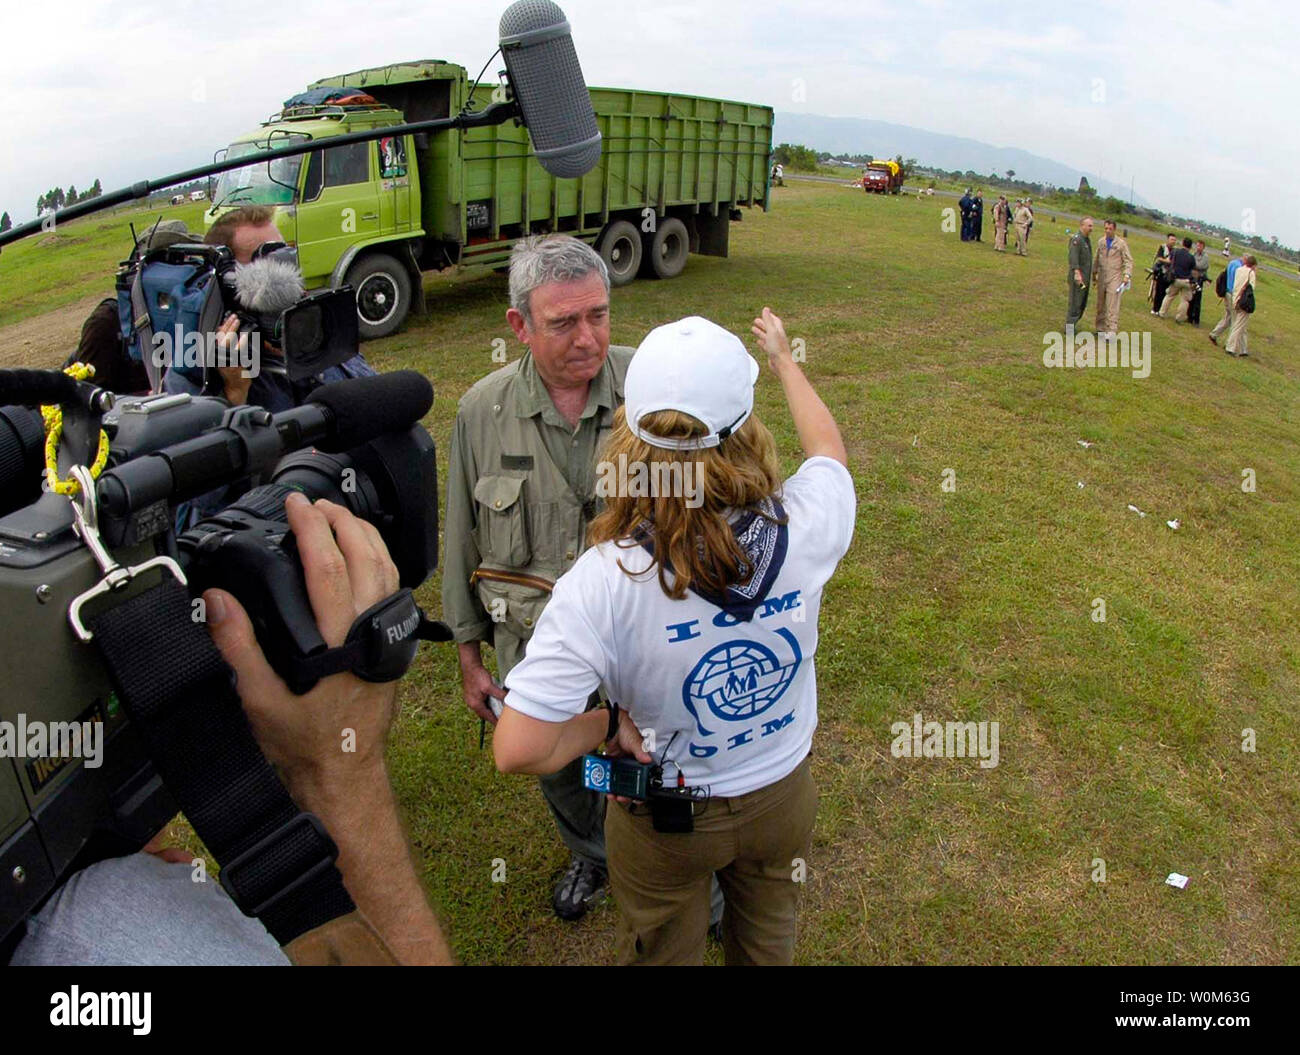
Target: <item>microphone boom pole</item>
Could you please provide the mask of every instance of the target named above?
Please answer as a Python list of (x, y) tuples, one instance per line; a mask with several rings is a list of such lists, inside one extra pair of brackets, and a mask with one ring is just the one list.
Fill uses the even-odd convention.
[[(53, 226), (135, 200), (146, 198), (156, 190), (283, 157), (292, 157), (318, 150), (397, 135), (492, 126), (523, 116), (516, 98), (490, 104), (481, 111), (334, 136), (321, 143), (313, 141), (242, 155), (236, 159), (229, 158), (153, 180), (146, 180), (57, 211), (52, 216)], [(0, 233), (0, 248), (46, 228), (52, 218), (45, 216)]]

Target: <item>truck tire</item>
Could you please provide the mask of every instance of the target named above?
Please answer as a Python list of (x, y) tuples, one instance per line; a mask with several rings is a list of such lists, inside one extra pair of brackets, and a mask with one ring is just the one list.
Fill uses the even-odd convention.
[(646, 249), (652, 276), (658, 279), (670, 279), (679, 275), (685, 268), (690, 247), (690, 239), (686, 226), (681, 220), (674, 217), (667, 217), (659, 223)]
[(409, 313), (412, 298), (410, 277), (405, 267), (394, 257), (383, 253), (374, 253), (363, 257), (352, 265), (347, 274), (346, 282), (352, 286), (356, 294), (360, 339), (370, 340), (386, 336), (396, 331)]
[(598, 242), (597, 250), (604, 261), (608, 270), (611, 287), (625, 286), (634, 280), (640, 267), (642, 256), (642, 241), (637, 228), (628, 221), (619, 220), (611, 223), (602, 234)]

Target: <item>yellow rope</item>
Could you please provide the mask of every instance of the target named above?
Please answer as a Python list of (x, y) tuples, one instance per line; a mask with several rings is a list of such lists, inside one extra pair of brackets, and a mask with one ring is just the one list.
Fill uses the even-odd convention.
[[(50, 489), (56, 493), (70, 496), (78, 493), (79, 485), (71, 476), (64, 480), (59, 480), (57, 459), (58, 443), (62, 433), (63, 424), (61, 407), (57, 405), (42, 405), (41, 412), (46, 429), (45, 452), (45, 473)], [(97, 478), (106, 465), (110, 446), (106, 432), (101, 429), (99, 435), (99, 448), (94, 462), (90, 467), (91, 478)], [(65, 373), (80, 381), (94, 377), (94, 368), (88, 364), (77, 363), (65, 368)]]

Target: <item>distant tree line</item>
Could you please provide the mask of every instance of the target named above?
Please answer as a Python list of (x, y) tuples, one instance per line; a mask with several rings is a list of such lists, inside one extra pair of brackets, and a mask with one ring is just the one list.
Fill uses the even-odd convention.
[(83, 192), (78, 192), (74, 186), (70, 184), (66, 192), (61, 187), (56, 187), (39, 196), (37, 200), (36, 210), (38, 215), (48, 211), (53, 211), (101, 196), (102, 190), (100, 181), (97, 177), (90, 188)]

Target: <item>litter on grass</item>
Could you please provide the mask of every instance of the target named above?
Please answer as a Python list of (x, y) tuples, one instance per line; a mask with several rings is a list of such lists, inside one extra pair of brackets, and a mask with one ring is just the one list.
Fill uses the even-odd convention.
[(1085, 448), (1090, 448), (1096, 444), (1093, 442), (1080, 439), (1081, 440), (1076, 441), (1079, 445)]
[(1182, 524), (1178, 518), (1173, 520), (1167, 521), (1167, 526), (1174, 530), (1178, 530)]
[(1189, 877), (1175, 872), (1172, 872), (1166, 879), (1166, 884), (1180, 889), (1184, 889), (1189, 881)]
[(1137, 513), (1140, 517), (1144, 518), (1147, 514), (1136, 507), (1135, 505), (1129, 504), (1127, 508), (1131, 511)]

